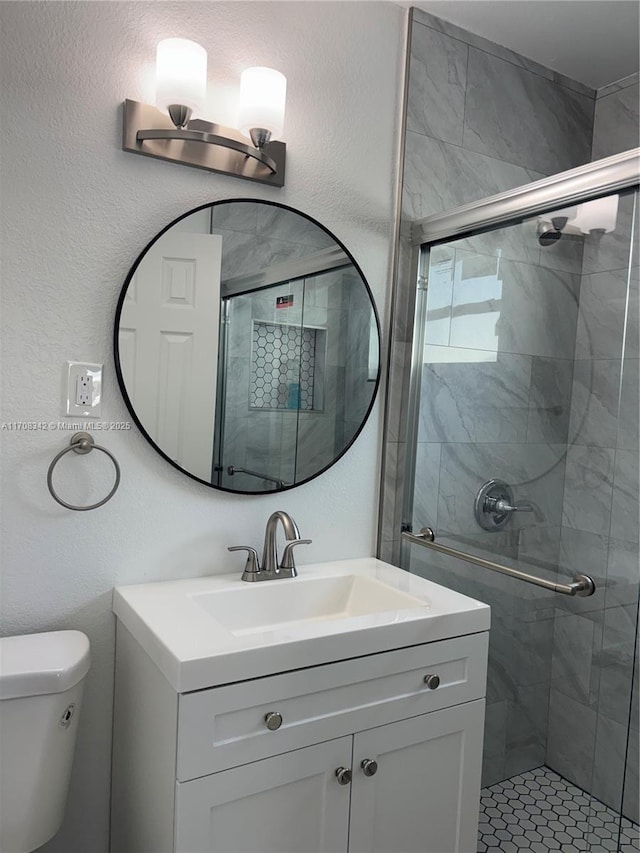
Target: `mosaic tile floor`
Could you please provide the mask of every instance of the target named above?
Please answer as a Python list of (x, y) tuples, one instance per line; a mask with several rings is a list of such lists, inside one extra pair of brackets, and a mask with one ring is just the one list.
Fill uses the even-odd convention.
[(481, 799), (478, 845), (478, 853), (517, 853), (522, 850), (543, 853), (558, 851), (562, 853), (633, 853), (640, 850), (639, 826), (623, 817), (620, 831), (619, 816), (612, 810), (546, 767), (540, 767), (483, 789)]

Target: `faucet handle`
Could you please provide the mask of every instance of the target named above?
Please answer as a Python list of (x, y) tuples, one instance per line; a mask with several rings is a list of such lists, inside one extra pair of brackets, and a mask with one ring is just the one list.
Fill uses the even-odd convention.
[(293, 570), (291, 575), (295, 576), (295, 564), (293, 552), (293, 548), (299, 545), (306, 544), (311, 544), (313, 540), (307, 539), (301, 539), (299, 538), (288, 542), (285, 547), (283, 553), (282, 560), (278, 569), (286, 569)]
[(227, 551), (247, 551), (247, 558), (242, 576), (242, 580), (247, 581), (257, 580), (260, 573), (260, 569), (257, 551), (253, 548), (249, 546), (230, 546)]
[[(500, 514), (519, 512), (534, 512), (534, 505), (527, 501), (517, 501), (511, 502), (506, 499), (500, 498), (492, 502), (490, 511)], [(487, 499), (486, 504), (488, 504), (490, 499)]]

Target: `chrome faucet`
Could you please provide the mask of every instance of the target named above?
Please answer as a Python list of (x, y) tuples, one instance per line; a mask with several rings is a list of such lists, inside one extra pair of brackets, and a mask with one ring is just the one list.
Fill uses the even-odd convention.
[[(258, 560), (257, 550), (248, 546), (233, 546), (228, 548), (229, 551), (246, 550), (248, 554), (242, 577), (243, 581), (258, 581), (282, 578), (292, 578), (297, 576), (293, 552), (294, 547), (303, 544), (310, 544), (312, 540), (300, 538), (300, 533), (296, 523), (289, 514), (283, 511), (276, 511), (269, 518), (266, 524), (262, 564)], [(278, 563), (277, 546), (277, 535), (278, 521), (282, 524), (287, 542), (283, 551), (282, 560)]]

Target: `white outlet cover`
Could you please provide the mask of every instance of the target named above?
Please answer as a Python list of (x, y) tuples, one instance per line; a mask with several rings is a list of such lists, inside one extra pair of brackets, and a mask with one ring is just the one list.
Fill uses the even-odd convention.
[[(63, 375), (62, 414), (66, 416), (99, 418), (101, 414), (103, 364), (68, 361), (65, 365)], [(86, 378), (91, 389), (89, 405), (79, 405), (76, 401), (78, 385), (78, 380), (81, 376)]]

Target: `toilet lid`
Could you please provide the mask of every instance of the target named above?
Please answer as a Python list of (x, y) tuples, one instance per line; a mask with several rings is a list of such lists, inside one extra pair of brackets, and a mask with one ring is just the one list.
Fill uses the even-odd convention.
[(88, 638), (81, 631), (67, 630), (0, 638), (0, 700), (64, 692), (77, 684), (87, 674), (90, 664), (90, 647)]

